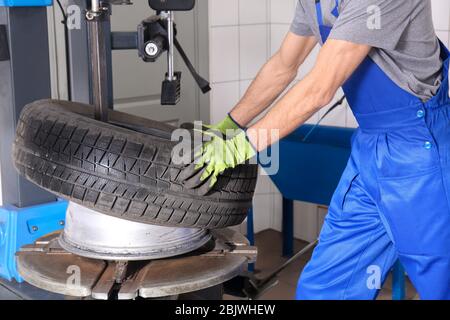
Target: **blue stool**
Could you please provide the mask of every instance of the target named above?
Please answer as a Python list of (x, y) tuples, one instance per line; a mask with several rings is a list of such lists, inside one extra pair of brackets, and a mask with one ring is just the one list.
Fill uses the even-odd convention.
[[(309, 135), (313, 125), (304, 125), (279, 142), (280, 158), (280, 164), (278, 173), (270, 177), (283, 196), (283, 215), (282, 219), (283, 243), (283, 256), (289, 257), (293, 255), (294, 225), (294, 218), (293, 201), (299, 201), (329, 206), (331, 199), (349, 159), (351, 151), (351, 138), (356, 129), (323, 126), (319, 126)], [(401, 265), (398, 261), (393, 268), (393, 300), (403, 300), (405, 296), (405, 274)], [(254, 244), (253, 211), (249, 210), (247, 226), (247, 234), (250, 242)], [(305, 136), (308, 136), (307, 142), (303, 141)], [(249, 266), (249, 271), (253, 270), (254, 266)]]

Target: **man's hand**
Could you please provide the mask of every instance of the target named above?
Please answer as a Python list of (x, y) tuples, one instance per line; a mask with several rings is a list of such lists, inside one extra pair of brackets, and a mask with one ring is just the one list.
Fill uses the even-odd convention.
[[(245, 131), (238, 129), (232, 137), (226, 138), (217, 135), (209, 131), (203, 134), (210, 136), (211, 140), (207, 142), (201, 147), (200, 151), (195, 154), (195, 161), (185, 170), (184, 174), (188, 179), (200, 171), (202, 172), (199, 180), (190, 183), (189, 188), (195, 188), (207, 181), (211, 189), (216, 183), (219, 175), (229, 168), (234, 168), (240, 164), (242, 164), (256, 155), (256, 151), (247, 139)], [(230, 130), (227, 131), (229, 137)]]
[(219, 132), (225, 136), (227, 135), (227, 131), (232, 130), (237, 130), (241, 128), (240, 125), (235, 122), (230, 115), (226, 115), (228, 116), (225, 118), (220, 122), (214, 125), (207, 125), (203, 126), (214, 131), (215, 130), (219, 131)]

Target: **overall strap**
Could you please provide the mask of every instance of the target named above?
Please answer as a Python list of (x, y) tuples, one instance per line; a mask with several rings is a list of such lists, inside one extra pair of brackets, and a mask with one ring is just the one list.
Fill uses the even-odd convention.
[(321, 1), (319, 0), (315, 0), (316, 6), (316, 13), (319, 26), (323, 26), (324, 24), (322, 9), (321, 5)]
[(335, 7), (332, 12), (332, 13), (337, 19), (339, 16), (339, 0), (335, 0)]
[(450, 55), (450, 51), (449, 50), (443, 42), (439, 39), (438, 39), (440, 44), (441, 52), (441, 57), (444, 61), (448, 59)]
[[(317, 18), (319, 26), (324, 26), (324, 22), (322, 9), (321, 4), (321, 0), (315, 0)], [(332, 14), (336, 17), (340, 16), (339, 15), (339, 0), (335, 0), (335, 6), (332, 12)]]

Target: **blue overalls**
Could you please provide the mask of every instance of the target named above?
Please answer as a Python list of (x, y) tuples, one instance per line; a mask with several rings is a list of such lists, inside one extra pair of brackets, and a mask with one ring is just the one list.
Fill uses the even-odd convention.
[[(316, 248), (299, 281), (297, 292), (297, 299), (375, 299), (395, 261), (399, 259), (422, 299), (450, 299), (450, 102), (448, 88), (449, 52), (441, 43), (441, 56), (444, 61), (442, 85), (435, 97), (425, 102), (404, 90), (394, 83), (371, 58), (367, 57), (343, 87), (349, 103), (360, 126), (352, 140), (352, 152), (350, 160), (334, 195)], [(324, 25), (320, 2), (317, 2), (317, 13), (322, 39), (325, 43), (332, 28)]]

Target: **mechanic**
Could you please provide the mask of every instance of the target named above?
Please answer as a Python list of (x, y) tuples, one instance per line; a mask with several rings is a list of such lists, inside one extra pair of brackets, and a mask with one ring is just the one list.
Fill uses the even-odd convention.
[[(422, 299), (450, 299), (450, 157), (450, 106), (448, 76), (449, 52), (436, 36), (433, 26), (430, 0), (299, 0), (291, 28), (278, 52), (264, 65), (244, 96), (225, 120), (211, 128), (224, 132), (228, 129), (240, 129), (232, 138), (226, 138), (216, 135), (202, 147), (197, 164), (185, 170), (202, 170), (201, 180), (214, 184), (218, 174), (247, 160), (277, 141), (269, 134), (270, 130), (279, 130), (279, 139), (287, 136), (333, 99), (339, 87), (343, 88), (350, 106), (360, 126), (352, 139), (352, 152), (350, 160), (333, 197), (317, 246), (298, 283), (297, 299), (375, 299), (380, 289), (370, 285), (371, 270), (378, 270), (382, 284), (396, 259), (400, 260)], [(251, 122), (275, 101), (295, 78), (299, 67), (315, 47), (318, 41), (322, 46), (314, 67), (306, 77), (288, 91), (261, 120), (246, 128)], [(225, 155), (214, 150), (226, 150)]]

